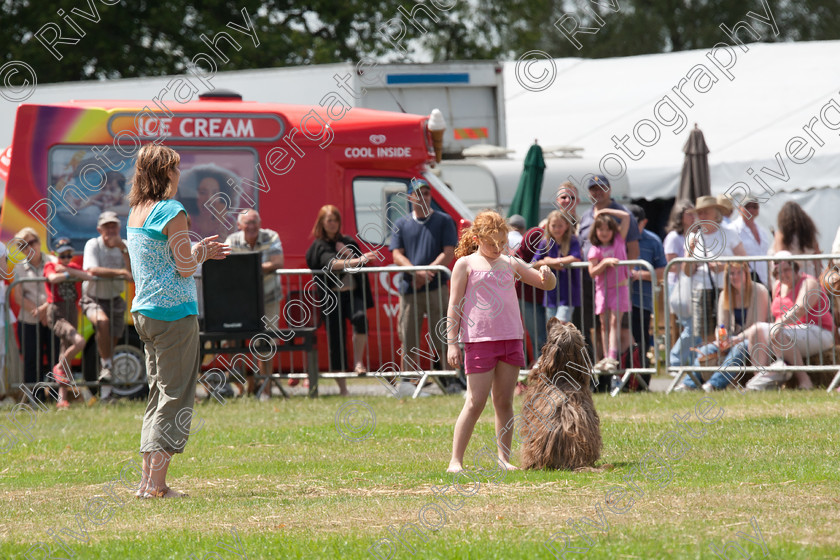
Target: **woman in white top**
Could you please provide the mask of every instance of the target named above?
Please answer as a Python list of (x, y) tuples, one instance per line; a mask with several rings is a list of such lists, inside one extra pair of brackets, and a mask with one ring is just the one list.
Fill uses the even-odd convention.
[[(693, 202), (687, 199), (683, 199), (676, 202), (671, 211), (667, 228), (668, 232), (663, 242), (666, 259), (669, 262), (675, 258), (683, 257), (685, 254), (685, 234), (691, 227), (696, 219), (696, 214)], [(669, 284), (673, 285), (677, 282), (679, 271), (679, 267), (675, 265), (669, 273), (668, 278)]]
[(60, 342), (46, 325), (46, 316), (48, 305), (43, 272), (45, 263), (56, 260), (51, 256), (42, 252), (42, 244), (39, 234), (32, 227), (25, 227), (15, 234), (16, 249), (25, 255), (25, 259), (14, 266), (14, 280), (34, 279), (38, 281), (19, 283), (13, 287), (13, 296), (20, 309), (18, 327), (18, 337), (20, 341), (23, 364), (24, 384), (34, 384), (44, 380), (41, 376), (45, 355), (49, 364), (57, 362)]
[[(668, 227), (669, 232), (666, 236), (663, 243), (666, 259), (669, 262), (675, 258), (679, 258), (685, 256), (685, 233), (689, 231), (696, 219), (696, 214), (693, 202), (687, 199), (683, 199), (676, 202), (671, 211)], [(691, 319), (678, 317), (677, 321), (680, 326), (680, 334), (679, 338), (670, 350), (670, 365), (675, 366), (684, 365), (690, 363), (691, 357), (690, 349), (693, 345), (693, 337), (691, 333)], [(681, 265), (676, 264), (668, 272), (669, 292), (673, 293), (677, 286)]]
[[(684, 264), (682, 272), (690, 277), (697, 273), (702, 284), (703, 292), (695, 291), (692, 304), (695, 336), (706, 337), (711, 336), (715, 325), (713, 319), (716, 311), (717, 295), (723, 285), (725, 263), (713, 260), (719, 257), (738, 256), (746, 256), (746, 252), (738, 234), (722, 224), (723, 216), (723, 208), (713, 196), (702, 196), (697, 199), (695, 207), (700, 226), (695, 225), (687, 236), (688, 255), (698, 260)], [(706, 293), (710, 289), (714, 289), (714, 294)]]

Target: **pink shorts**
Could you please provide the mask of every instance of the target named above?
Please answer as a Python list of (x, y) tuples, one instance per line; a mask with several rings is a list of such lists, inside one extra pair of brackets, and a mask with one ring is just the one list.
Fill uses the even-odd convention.
[(500, 360), (514, 366), (525, 367), (525, 359), (522, 339), (513, 340), (487, 341), (481, 342), (465, 343), (465, 373), (468, 374), (492, 371)]

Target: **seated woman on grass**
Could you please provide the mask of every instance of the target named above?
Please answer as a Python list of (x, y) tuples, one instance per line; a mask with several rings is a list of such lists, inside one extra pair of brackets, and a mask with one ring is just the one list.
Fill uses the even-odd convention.
[[(758, 322), (768, 322), (770, 315), (770, 297), (767, 288), (751, 279), (749, 265), (742, 262), (731, 262), (726, 264), (724, 271), (724, 282), (718, 300), (718, 312), (719, 324), (723, 324), (729, 336), (737, 335)], [(734, 371), (726, 372), (724, 368), (732, 366), (743, 366), (748, 364), (749, 354), (746, 340), (732, 346), (729, 340), (720, 343), (710, 343), (697, 349), (698, 354), (694, 361), (694, 365), (698, 366), (710, 364), (713, 355), (725, 354), (725, 358), (720, 365), (721, 371), (714, 372), (709, 380), (701, 385), (706, 392), (725, 389), (739, 375)], [(690, 374), (676, 390), (681, 391), (699, 388)], [(702, 379), (702, 375), (698, 372), (696, 376)]]
[[(805, 358), (831, 348), (834, 343), (833, 324), (828, 295), (817, 279), (810, 275), (801, 273), (798, 262), (783, 260), (776, 263), (772, 273), (778, 280), (773, 290), (771, 313), (775, 319), (775, 323), (757, 323), (732, 340), (734, 344), (747, 340), (752, 362), (755, 366), (766, 367), (774, 356), (793, 366), (803, 365)], [(747, 389), (760, 390), (777, 387), (795, 375), (790, 372), (765, 372), (758, 373), (747, 385)], [(813, 385), (807, 373), (803, 371), (795, 371), (799, 389), (812, 389)], [(794, 255), (786, 251), (780, 251), (774, 256), (788, 259)]]

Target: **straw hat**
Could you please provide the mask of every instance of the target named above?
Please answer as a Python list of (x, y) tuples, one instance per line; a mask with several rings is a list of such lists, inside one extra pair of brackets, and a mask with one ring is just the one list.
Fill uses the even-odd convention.
[(734, 207), (729, 197), (724, 194), (719, 194), (716, 199), (719, 205), (721, 205), (724, 209), (724, 214), (729, 215), (734, 211)]
[(726, 211), (725, 207), (720, 204), (717, 199), (713, 196), (702, 196), (697, 198), (694, 209), (696, 211), (698, 211), (709, 208), (713, 208), (716, 209), (722, 213)]

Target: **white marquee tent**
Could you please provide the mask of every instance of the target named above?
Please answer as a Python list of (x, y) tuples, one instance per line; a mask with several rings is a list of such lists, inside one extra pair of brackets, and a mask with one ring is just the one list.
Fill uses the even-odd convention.
[[(619, 171), (618, 155), (626, 164), (632, 198), (669, 198), (677, 194), (683, 157), (682, 148), (695, 122), (703, 130), (709, 150), (712, 193), (745, 192), (743, 182), (750, 186), (752, 193), (768, 199), (761, 212), (761, 222), (768, 227), (774, 225), (776, 212), (786, 200), (796, 200), (813, 216), (821, 231), (821, 248), (828, 251), (840, 222), (840, 70), (840, 41), (746, 44), (747, 52), (738, 48), (716, 52), (720, 67), (712, 62), (707, 50), (607, 59), (554, 59), (554, 70), (548, 61), (535, 62), (527, 73), (513, 61), (505, 64), (506, 111), (508, 144), (523, 154), (536, 137), (544, 145), (581, 146), (584, 158), (598, 160), (607, 155), (605, 174)], [(556, 70), (554, 82), (541, 92), (523, 88), (522, 81), (534, 89), (546, 84)], [(625, 149), (629, 155), (614, 145), (613, 136), (620, 140), (627, 134)], [(545, 74), (544, 82), (525, 80)], [(761, 186), (755, 176), (765, 181), (767, 188)]]

